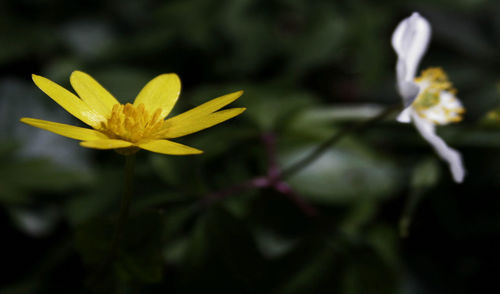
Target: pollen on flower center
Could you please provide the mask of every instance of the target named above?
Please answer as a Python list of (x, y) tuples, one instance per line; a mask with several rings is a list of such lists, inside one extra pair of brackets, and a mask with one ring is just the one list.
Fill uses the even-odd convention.
[(120, 139), (135, 143), (145, 140), (160, 139), (164, 131), (163, 125), (165, 121), (160, 117), (161, 111), (159, 107), (154, 113), (150, 114), (145, 109), (144, 104), (135, 105), (128, 103), (124, 105), (120, 104), (114, 105), (110, 116), (106, 122), (101, 123), (101, 131), (105, 132), (110, 138)]
[(456, 122), (460, 121), (465, 110), (460, 102), (456, 97), (456, 90), (448, 79), (446, 73), (440, 68), (430, 68), (423, 71), (420, 77), (415, 78), (415, 83), (419, 84), (420, 90), (419, 94), (412, 105), (415, 110), (420, 117), (427, 119), (437, 124), (443, 125), (452, 122)]

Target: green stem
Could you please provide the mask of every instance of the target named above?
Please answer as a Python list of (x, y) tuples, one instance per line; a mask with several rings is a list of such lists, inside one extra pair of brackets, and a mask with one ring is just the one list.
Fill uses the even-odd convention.
[(318, 146), (307, 156), (289, 167), (284, 169), (282, 173), (282, 178), (288, 178), (292, 176), (313, 162), (320, 157), (333, 145), (342, 139), (346, 135), (353, 132), (360, 131), (368, 127), (374, 123), (379, 121), (383, 119), (396, 110), (400, 108), (400, 103), (386, 108), (377, 115), (371, 118), (353, 125), (347, 126), (331, 136), (331, 137)]
[(92, 287), (100, 283), (105, 276), (106, 271), (118, 254), (120, 242), (121, 241), (126, 222), (129, 214), (129, 210), (131, 199), (133, 195), (133, 185), (135, 162), (135, 153), (130, 155), (125, 155), (126, 162), (125, 163), (125, 167), (124, 190), (122, 195), (119, 214), (111, 243), (110, 250), (107, 258), (102, 263), (96, 272), (89, 278), (88, 285)]
[(410, 227), (412, 224), (413, 218), (418, 205), (422, 199), (424, 194), (422, 189), (413, 189), (410, 193), (404, 205), (403, 211), (399, 221), (399, 232), (401, 238), (405, 238), (409, 237)]
[(114, 257), (119, 249), (119, 245), (122, 237), (124, 228), (129, 214), (129, 210), (130, 204), (133, 194), (133, 189), (134, 185), (133, 181), (134, 177), (135, 161), (136, 156), (134, 154), (130, 155), (126, 155), (125, 170), (124, 191), (122, 195), (119, 214), (117, 221), (116, 227), (112, 241), (111, 246), (111, 255)]

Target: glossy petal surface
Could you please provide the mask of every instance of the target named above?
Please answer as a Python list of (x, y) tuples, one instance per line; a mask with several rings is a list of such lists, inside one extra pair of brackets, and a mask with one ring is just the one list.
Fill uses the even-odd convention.
[(90, 108), (94, 110), (100, 114), (104, 117), (108, 118), (114, 105), (119, 103), (110, 93), (95, 80), (89, 75), (80, 71), (74, 71), (70, 77), (70, 81), (72, 86), (79, 96)]
[(22, 118), (20, 121), (29, 125), (49, 131), (63, 136), (78, 140), (94, 140), (105, 139), (108, 137), (101, 132), (91, 129), (83, 128), (75, 126), (64, 124), (43, 120), (31, 118)]
[(72, 93), (50, 80), (40, 76), (32, 75), (33, 80), (38, 87), (51, 98), (68, 112), (86, 124), (93, 127), (99, 127), (100, 123), (104, 121), (106, 118), (96, 111), (92, 109), (78, 97)]
[(244, 108), (236, 108), (230, 112), (225, 112), (230, 110), (221, 111), (220, 114), (214, 113), (218, 110), (239, 98), (243, 93), (243, 91), (238, 91), (211, 100), (201, 105), (176, 116), (166, 120), (165, 127), (169, 129), (167, 133), (167, 138), (172, 138), (181, 136), (195, 132), (209, 127), (235, 116), (244, 111)]
[(181, 155), (198, 154), (202, 154), (202, 151), (182, 144), (166, 140), (156, 140), (145, 143), (139, 144), (138, 145), (140, 148), (154, 152), (159, 153), (170, 155)]
[(133, 144), (129, 142), (123, 140), (113, 139), (100, 139), (102, 140), (97, 140), (87, 141), (81, 142), (80, 145), (84, 147), (96, 149), (111, 149), (124, 148), (132, 146)]
[(134, 101), (134, 105), (137, 106), (142, 102), (149, 113), (154, 113), (157, 109), (161, 109), (160, 119), (164, 119), (169, 114), (176, 102), (179, 96), (181, 88), (180, 78), (175, 74), (162, 74), (150, 81), (140, 92)]
[(166, 137), (167, 138), (174, 138), (183, 136), (211, 127), (234, 117), (242, 113), (246, 108), (233, 108), (220, 111), (206, 115), (198, 117), (199, 118), (178, 122), (180, 123), (169, 125), (167, 124), (168, 131)]

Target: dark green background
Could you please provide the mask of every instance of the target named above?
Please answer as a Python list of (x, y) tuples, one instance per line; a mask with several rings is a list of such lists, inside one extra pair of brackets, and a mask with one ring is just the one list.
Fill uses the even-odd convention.
[[(497, 288), (500, 240), (499, 190), (500, 166), (500, 122), (484, 120), (487, 113), (500, 106), (499, 80), (500, 56), (500, 2), (492, 0), (384, 1), (273, 0), (269, 1), (232, 0), (220, 1), (185, 0), (173, 1), (61, 1), (23, 0), (0, 2), (0, 234), (0, 293), (319, 293), (365, 294), (370, 293), (488, 293)], [(178, 157), (139, 152), (137, 162), (136, 187), (132, 209), (120, 255), (111, 268), (96, 274), (96, 267), (106, 255), (122, 190), (124, 158), (112, 151), (95, 151), (79, 147), (78, 142), (21, 124), (19, 118), (25, 116), (81, 125), (35, 87), (29, 76), (35, 72), (69, 88), (69, 75), (77, 69), (91, 74), (122, 102), (132, 101), (143, 85), (158, 74), (175, 71), (182, 79), (183, 89), (175, 114), (221, 95), (241, 89), (246, 92), (234, 105), (248, 107), (244, 114), (223, 124), (178, 140), (205, 151), (201, 156)], [(284, 195), (267, 188), (233, 193), (224, 200), (206, 204), (206, 196), (266, 173), (268, 162), (263, 136), (276, 138), (279, 166), (288, 167), (340, 129), (373, 116), (381, 108), (401, 102), (395, 90), (395, 56), (389, 40), (397, 23), (417, 10), (433, 24), (433, 38), (421, 67), (440, 66), (449, 74), (467, 111), (463, 122), (438, 129), (445, 140), (462, 152), (468, 173), (463, 185), (454, 185), (447, 167), (411, 125), (397, 124), (394, 115), (358, 133), (348, 135), (316, 161), (287, 180), (298, 196), (318, 209), (317, 217), (308, 217)], [(411, 221), (405, 233), (399, 225), (402, 218)]]

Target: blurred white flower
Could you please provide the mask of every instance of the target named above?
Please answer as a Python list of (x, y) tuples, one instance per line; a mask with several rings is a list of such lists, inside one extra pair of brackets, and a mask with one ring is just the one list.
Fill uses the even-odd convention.
[(465, 175), (465, 170), (460, 153), (446, 144), (436, 133), (435, 126), (460, 121), (465, 110), (456, 96), (456, 92), (444, 71), (440, 68), (430, 68), (422, 71), (421, 76), (416, 77), (416, 72), (421, 59), (426, 51), (431, 35), (431, 27), (428, 21), (415, 11), (411, 16), (399, 23), (392, 36), (392, 45), (397, 54), (398, 58), (396, 69), (398, 90), (403, 99), (405, 108), (397, 118), (399, 122), (406, 123), (413, 122), (419, 132), (434, 148), (441, 158), (448, 162), (455, 182), (461, 183)]

